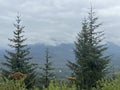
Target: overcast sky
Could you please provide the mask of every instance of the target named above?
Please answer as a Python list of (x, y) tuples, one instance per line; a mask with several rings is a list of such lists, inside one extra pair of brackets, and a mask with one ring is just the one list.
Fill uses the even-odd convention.
[[(1, 44), (0, 47), (6, 47), (9, 43), (8, 38), (12, 38), (14, 29), (13, 24), (14, 23), (16, 18), (17, 12), (21, 13), (22, 21), (22, 23), (25, 27), (24, 32), (25, 30), (25, 37), (28, 38), (27, 43), (30, 44), (40, 43), (48, 45), (58, 45), (62, 43), (73, 43), (76, 37), (76, 35), (81, 29), (81, 24), (82, 20), (87, 14), (89, 10), (90, 6), (90, 0), (4, 0), (0, 0), (0, 40)], [(95, 10), (100, 22), (104, 22), (100, 29), (105, 31), (106, 42), (107, 41), (112, 42), (120, 45), (120, 0), (91, 0), (92, 1), (92, 5)]]

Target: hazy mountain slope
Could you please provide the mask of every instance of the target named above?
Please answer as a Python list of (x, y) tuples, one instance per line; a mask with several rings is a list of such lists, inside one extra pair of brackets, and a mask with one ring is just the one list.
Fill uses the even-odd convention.
[[(42, 64), (44, 62), (45, 58), (44, 59), (45, 55), (45, 49), (48, 48), (49, 48), (49, 51), (52, 58), (51, 59), (54, 63), (63, 65), (64, 64), (68, 61), (66, 60), (70, 60), (74, 61), (74, 54), (73, 50), (74, 46), (73, 44), (62, 44), (58, 46), (46, 46), (42, 44), (35, 44), (33, 45), (29, 45), (29, 46), (31, 49), (31, 56), (33, 56), (33, 62), (38, 62), (36, 63)], [(113, 44), (115, 43), (108, 42), (108, 51), (107, 49), (106, 54), (111, 55), (112, 55), (112, 63), (115, 64), (120, 65), (120, 59), (119, 61), (120, 57), (120, 46)], [(4, 60), (3, 55), (5, 54), (5, 50), (7, 49), (1, 48), (0, 49), (0, 62), (1, 62)]]
[[(58, 46), (47, 46), (40, 44), (36, 44), (32, 45), (29, 45), (29, 46), (31, 49), (31, 54), (29, 55), (33, 56), (33, 58), (32, 62), (34, 62), (38, 64), (40, 65), (38, 66), (42, 66), (45, 60), (45, 52), (46, 48), (49, 48), (50, 56), (52, 57), (51, 60), (53, 62), (54, 66), (56, 69), (56, 74), (58, 74), (60, 78), (61, 77), (66, 77), (63, 75), (68, 75), (70, 71), (68, 68), (69, 67), (66, 67), (67, 60), (74, 61), (74, 51), (73, 53), (74, 44), (62, 44)], [(106, 52), (107, 55), (112, 55), (112, 61), (111, 59), (112, 64), (116, 67), (116, 66), (120, 66), (120, 46), (113, 44), (115, 43), (108, 42), (108, 50)], [(4, 60), (3, 56), (5, 53), (5, 49), (1, 48), (0, 51), (0, 62), (3, 62)]]

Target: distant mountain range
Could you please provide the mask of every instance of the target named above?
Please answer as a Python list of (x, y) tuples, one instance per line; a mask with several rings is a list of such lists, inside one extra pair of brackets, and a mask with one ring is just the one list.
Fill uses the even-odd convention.
[[(56, 69), (57, 74), (58, 74), (62, 76), (60, 77), (65, 77), (61, 75), (67, 75), (68, 75), (69, 72), (70, 74), (70, 70), (68, 68), (67, 66), (66, 68), (67, 60), (73, 61), (73, 63), (75, 58), (73, 50), (74, 48), (74, 44), (63, 44), (56, 46), (48, 46), (41, 44), (35, 44), (33, 45), (32, 45), (27, 46), (31, 48), (31, 54), (29, 55), (33, 56), (33, 58), (32, 62), (34, 62), (38, 64), (40, 65), (38, 66), (42, 66), (44, 64), (45, 60), (45, 51), (47, 47), (49, 49), (49, 53), (51, 57), (51, 61), (53, 62), (54, 66)], [(108, 41), (107, 47), (108, 45), (108, 49), (105, 53), (108, 55), (111, 55), (112, 56), (111, 61), (112, 65), (116, 66), (114, 67), (118, 66), (119, 68), (120, 64), (120, 46), (117, 45), (113, 43), (109, 42)], [(5, 49), (1, 48), (0, 51), (0, 59), (2, 63), (4, 60), (3, 55), (6, 54), (5, 51)], [(59, 73), (63, 72), (62, 73), (62, 74)]]
[(116, 67), (119, 67), (120, 69), (120, 46), (117, 45), (113, 43), (109, 42), (108, 42), (107, 46), (108, 44), (108, 50), (106, 52), (107, 55), (111, 55), (111, 64)]
[[(30, 45), (31, 49), (31, 55), (34, 56), (35, 62), (39, 63), (43, 63), (45, 58), (44, 59), (45, 53), (46, 48), (48, 48), (51, 56), (52, 56), (51, 60), (53, 60), (53, 61), (57, 66), (57, 64), (62, 65), (66, 64), (67, 62), (67, 60), (73, 61), (73, 63), (75, 58), (73, 50), (74, 48), (74, 44), (63, 44), (56, 46), (47, 46), (39, 44), (33, 44), (35, 45)], [(111, 64), (116, 65), (114, 66), (119, 65), (120, 65), (120, 46), (117, 45), (111, 42), (108, 42), (107, 44), (108, 50), (104, 53), (107, 55), (111, 55)]]

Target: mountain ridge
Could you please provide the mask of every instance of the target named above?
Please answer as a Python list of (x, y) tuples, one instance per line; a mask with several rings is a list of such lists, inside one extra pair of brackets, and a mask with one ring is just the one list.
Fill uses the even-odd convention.
[[(30, 53), (31, 51), (30, 55), (34, 57), (33, 58), (35, 61), (36, 62), (38, 63), (43, 60), (44, 62), (45, 52), (46, 48), (50, 49), (49, 50), (49, 53), (52, 58), (50, 59), (56, 59), (58, 63), (59, 61), (62, 62), (60, 61), (70, 60), (74, 61), (75, 58), (73, 50), (74, 48), (74, 44), (61, 44), (56, 46), (52, 46), (36, 43), (38, 44), (31, 44), (27, 46), (30, 47)], [(108, 50), (104, 53), (107, 53), (107, 55), (112, 55), (112, 59), (114, 59), (114, 58), (119, 59), (120, 55), (119, 56), (120, 52), (120, 46), (115, 44), (111, 42), (108, 42), (107, 44)], [(2, 57), (5, 53), (6, 54), (5, 50), (10, 50), (12, 49), (0, 48), (0, 58), (4, 58)], [(115, 59), (115, 62), (117, 62), (116, 64), (118, 64), (117, 59), (116, 61)], [(114, 65), (114, 61), (113, 60), (112, 61)], [(3, 61), (2, 59), (1, 61)]]
[[(52, 58), (50, 58), (50, 61), (53, 62), (53, 66), (54, 66), (56, 70), (55, 71), (57, 75), (59, 75), (60, 78), (66, 77), (63, 75), (67, 75), (70, 74), (71, 71), (69, 69), (66, 65), (68, 60), (74, 62), (75, 60), (74, 51), (73, 53), (74, 45), (75, 44), (63, 44), (56, 46), (52, 46), (40, 44), (32, 44), (34, 45), (29, 45), (27, 46), (31, 48), (30, 51), (30, 53), (31, 51), (30, 56), (33, 56), (32, 62), (37, 63), (40, 67), (44, 65), (45, 61), (45, 51), (47, 47), (49, 49), (49, 53)], [(116, 67), (119, 67), (120, 69), (120, 54), (119, 56), (120, 52), (120, 46), (117, 45), (111, 42), (109, 42), (107, 43), (108, 49), (105, 53), (107, 55), (112, 55), (111, 60), (111, 64)], [(6, 54), (5, 49), (2, 48), (0, 52), (0, 58), (1, 58), (0, 62), (2, 62), (6, 61), (3, 56), (5, 54)]]

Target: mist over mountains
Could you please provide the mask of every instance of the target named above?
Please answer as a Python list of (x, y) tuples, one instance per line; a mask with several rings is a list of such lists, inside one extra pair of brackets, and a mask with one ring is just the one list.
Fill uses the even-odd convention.
[[(35, 45), (30, 45), (31, 51), (31, 55), (34, 57), (35, 61), (35, 62), (39, 63), (43, 63), (45, 58), (44, 59), (45, 55), (45, 51), (47, 47), (49, 49), (49, 53), (52, 58), (50, 59), (57, 65), (65, 65), (67, 62), (67, 60), (73, 61), (73, 63), (75, 58), (73, 48), (74, 50), (74, 44), (63, 44), (56, 46), (48, 46), (41, 44), (33, 44)], [(108, 42), (107, 44), (108, 50), (104, 53), (107, 55), (111, 55), (111, 61), (112, 65), (116, 65), (114, 66), (118, 65), (119, 67), (120, 63), (120, 59), (119, 61), (120, 57), (120, 46), (117, 45), (111, 42)]]
[[(57, 75), (58, 73), (59, 77), (67, 77), (68, 74), (70, 74), (70, 70), (69, 69), (66, 65), (68, 60), (73, 61), (73, 63), (75, 58), (73, 50), (74, 48), (74, 44), (63, 44), (56, 46), (48, 46), (41, 44), (32, 44), (34, 45), (29, 45), (27, 46), (31, 48), (30, 52), (31, 50), (31, 54), (29, 55), (33, 56), (32, 62), (37, 63), (40, 67), (43, 66), (43, 65), (45, 61), (45, 51), (47, 47), (49, 50), (49, 55), (51, 56), (50, 60), (51, 60), (52, 63), (53, 61), (53, 66), (55, 67), (55, 71)], [(112, 59), (111, 57), (111, 64), (116, 67), (119, 67), (120, 65), (120, 46), (117, 45), (111, 42), (108, 42), (107, 47), (108, 45), (108, 49), (105, 53), (108, 55), (111, 55)], [(6, 61), (5, 60), (3, 56), (5, 53), (6, 55), (5, 50), (6, 50), (5, 48), (1, 48), (0, 51), (0, 62)], [(65, 75), (67, 76), (64, 76)]]

